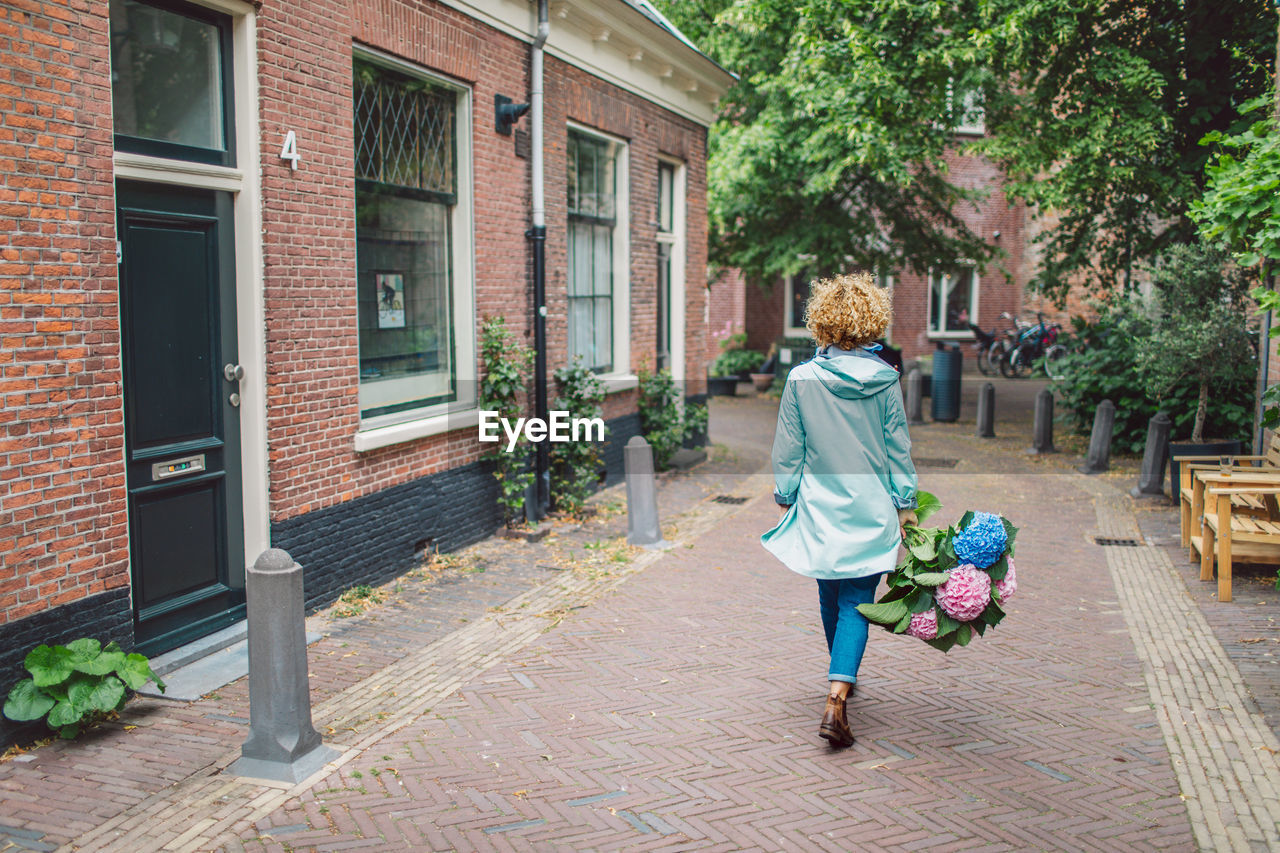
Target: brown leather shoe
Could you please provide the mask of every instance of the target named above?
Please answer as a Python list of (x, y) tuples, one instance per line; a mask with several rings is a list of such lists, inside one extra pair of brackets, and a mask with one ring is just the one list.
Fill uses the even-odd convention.
[(855, 740), (854, 736), (847, 722), (846, 713), (846, 701), (833, 696), (828, 695), (823, 717), (819, 729), (820, 736), (828, 741), (834, 747), (840, 748), (852, 745)]

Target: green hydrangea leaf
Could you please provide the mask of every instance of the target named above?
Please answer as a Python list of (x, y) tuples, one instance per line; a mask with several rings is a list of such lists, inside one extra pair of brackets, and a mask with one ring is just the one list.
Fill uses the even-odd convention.
[(904, 632), (910, 624), (912, 614), (908, 613), (894, 626), (893, 633), (900, 634)]
[(916, 574), (913, 579), (917, 585), (924, 587), (936, 587), (946, 582), (949, 578), (949, 574), (945, 572), (927, 572)]
[(939, 609), (938, 614), (938, 637), (941, 638), (945, 636), (952, 635), (958, 628), (960, 623)]
[(941, 636), (935, 639), (925, 641), (931, 646), (945, 652), (949, 651), (956, 643), (956, 638), (954, 634), (945, 637)]
[(917, 502), (916, 513), (919, 523), (923, 524), (929, 517), (933, 515), (942, 508), (942, 503), (935, 495), (927, 491), (919, 490), (917, 493)]
[(1008, 556), (1015, 556), (1015, 541), (1018, 530), (1008, 519), (1001, 516), (1001, 520), (1006, 532), (1007, 538), (1007, 543), (1006, 550)]
[(934, 606), (934, 601), (932, 593), (928, 589), (920, 588), (911, 596), (907, 600), (910, 611), (913, 614), (925, 612)]
[(932, 540), (927, 538), (912, 545), (909, 550), (912, 556), (922, 562), (928, 562), (937, 558), (937, 550)]
[(955, 527), (956, 531), (962, 530), (966, 528), (977, 514), (973, 511), (968, 509), (962, 516), (960, 520)]
[(867, 620), (882, 625), (894, 625), (910, 612), (906, 603), (902, 600), (858, 605), (857, 609)]
[(59, 732), (59, 736), (64, 739), (74, 739), (80, 732), (80, 725), (77, 723), (61, 726)]
[(963, 623), (958, 628), (956, 632), (955, 637), (957, 644), (963, 647), (968, 645), (972, 636), (971, 626), (967, 623)]
[(73, 654), (68, 648), (61, 646), (50, 646), (42, 644), (31, 651), (25, 658), (24, 666), (31, 673), (36, 687), (47, 687), (59, 684), (67, 679), (73, 673)]
[(992, 581), (999, 581), (1006, 577), (1008, 570), (1008, 561), (1007, 556), (1003, 556), (985, 570)]
[(55, 700), (39, 689), (30, 677), (17, 682), (11, 690), (3, 706), (3, 715), (14, 722), (24, 722), (42, 718), (55, 704)]

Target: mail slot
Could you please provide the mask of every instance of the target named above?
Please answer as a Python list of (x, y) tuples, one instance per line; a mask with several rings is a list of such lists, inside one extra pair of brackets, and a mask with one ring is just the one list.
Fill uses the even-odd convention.
[(165, 462), (153, 463), (152, 468), (152, 482), (159, 481), (205, 471), (205, 454), (199, 454)]

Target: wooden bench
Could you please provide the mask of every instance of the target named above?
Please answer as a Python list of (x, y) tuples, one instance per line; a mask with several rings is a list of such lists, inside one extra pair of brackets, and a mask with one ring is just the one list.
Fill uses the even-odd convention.
[[(1217, 565), (1218, 601), (1228, 603), (1232, 598), (1232, 568), (1235, 563), (1255, 563), (1280, 564), (1280, 508), (1277, 504), (1280, 485), (1265, 485), (1260, 482), (1247, 483), (1237, 480), (1229, 485), (1214, 485), (1206, 490), (1206, 499), (1201, 535), (1191, 537), (1192, 556), (1199, 551), (1202, 581), (1213, 581), (1215, 561)], [(1242, 514), (1237, 508), (1235, 499), (1246, 495), (1257, 499), (1262, 503), (1265, 515), (1260, 516)]]
[[(1180, 486), (1179, 490), (1181, 543), (1183, 547), (1189, 547), (1191, 536), (1200, 525), (1203, 503), (1204, 474), (1222, 471), (1219, 457), (1208, 456), (1179, 457)], [(1272, 475), (1280, 482), (1280, 431), (1272, 437), (1266, 455), (1231, 455), (1231, 472)], [(1238, 511), (1250, 515), (1262, 515), (1265, 511), (1260, 499), (1254, 494), (1243, 492), (1230, 498)]]

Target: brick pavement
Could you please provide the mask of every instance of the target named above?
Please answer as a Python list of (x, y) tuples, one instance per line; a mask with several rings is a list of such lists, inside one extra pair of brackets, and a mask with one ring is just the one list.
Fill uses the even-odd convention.
[[(618, 564), (609, 559), (618, 516), (562, 531), (548, 547), (485, 543), (469, 555), (470, 565), (433, 578), (405, 579), (397, 599), (367, 617), (331, 625), (311, 656), (316, 723), (343, 758), (300, 786), (250, 784), (217, 775), (236, 756), (246, 714), (242, 684), (194, 704), (132, 701), (122, 721), (76, 746), (55, 744), (0, 766), (0, 839), (26, 849), (576, 849), (918, 849), (1184, 849), (1270, 838), (1256, 780), (1267, 777), (1265, 749), (1243, 762), (1240, 742), (1219, 749), (1241, 765), (1213, 769), (1244, 781), (1197, 793), (1189, 767), (1214, 768), (1217, 757), (1165, 737), (1170, 715), (1133, 607), (1117, 589), (1120, 569), (1085, 534), (1098, 528), (1106, 483), (1077, 476), (1058, 462), (1020, 458), (1015, 425), (998, 420), (1002, 440), (979, 442), (967, 424), (918, 428), (916, 456), (933, 464), (921, 476), (956, 516), (964, 507), (998, 508), (1020, 523), (1020, 594), (998, 631), (946, 656), (906, 638), (874, 634), (852, 711), (859, 742), (849, 752), (831, 752), (815, 736), (825, 688), (823, 645), (810, 583), (773, 563), (754, 540), (776, 513), (766, 496), (742, 508), (708, 503), (710, 495), (767, 493), (767, 478), (748, 479), (765, 454), (773, 422), (766, 403), (718, 400), (711, 425), (718, 459), (698, 472), (665, 481), (662, 507), (682, 547)], [(1266, 734), (1247, 695), (1239, 696), (1240, 724), (1224, 734)], [(1253, 827), (1228, 815), (1216, 835), (1206, 814), (1224, 805), (1253, 816)], [(1181, 701), (1195, 675), (1183, 669), (1169, 677), (1173, 699)], [(1166, 649), (1180, 647), (1181, 630), (1156, 621)], [(1231, 672), (1232, 660), (1214, 658), (1215, 672)], [(589, 549), (601, 560), (574, 565)]]

